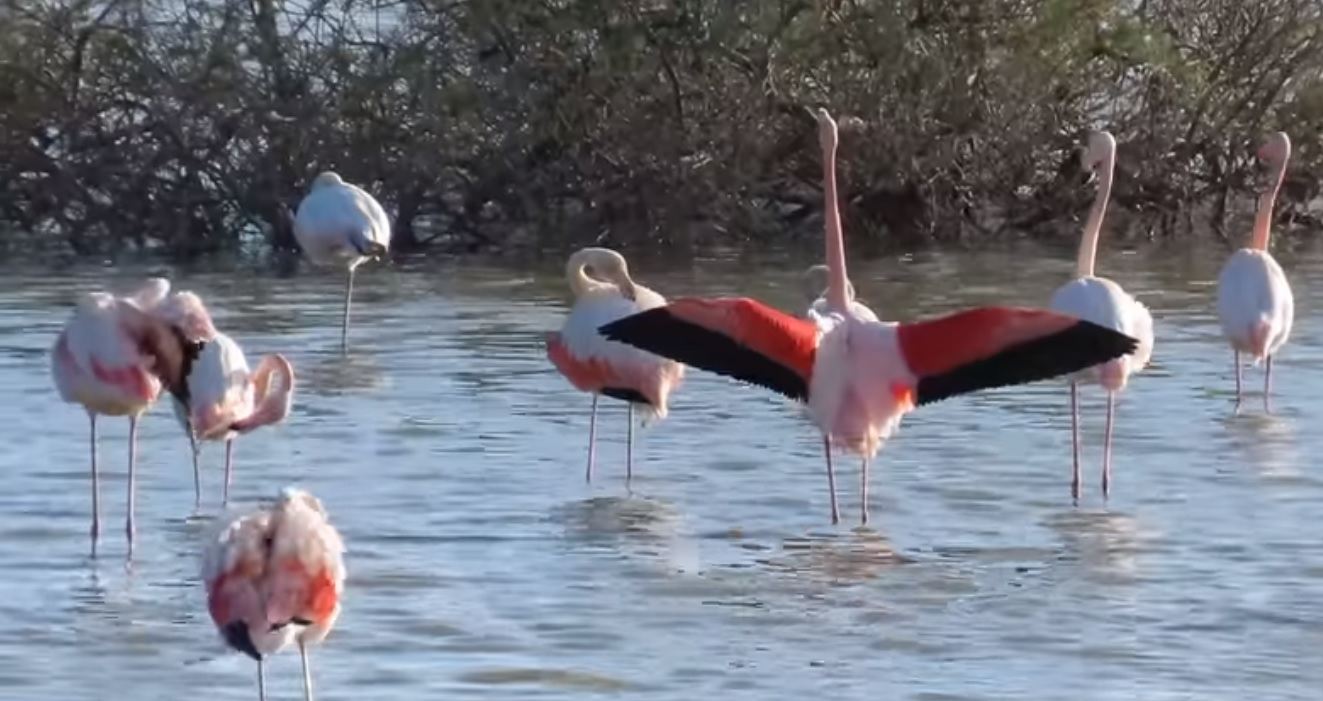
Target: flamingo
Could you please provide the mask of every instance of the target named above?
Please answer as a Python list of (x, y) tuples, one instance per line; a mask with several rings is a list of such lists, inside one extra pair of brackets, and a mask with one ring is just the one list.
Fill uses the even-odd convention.
[[(824, 109), (817, 112), (824, 157), (829, 314), (816, 322), (781, 312), (748, 298), (683, 298), (602, 326), (601, 335), (687, 364), (755, 384), (807, 403), (811, 418), (822, 433), (830, 488), (834, 489), (830, 447), (834, 444), (863, 458), (861, 521), (867, 523), (868, 463), (905, 414), (920, 405), (982, 389), (1019, 384), (1061, 375), (1134, 350), (1135, 341), (1118, 332), (1047, 310), (996, 306), (971, 309), (926, 321), (905, 323), (871, 321), (861, 317), (848, 303), (848, 280), (835, 183), (836, 124)], [(833, 509), (833, 523), (839, 523), (839, 514)]]
[[(576, 389), (593, 394), (589, 433), (589, 444), (586, 480), (591, 482), (595, 458), (596, 414), (600, 394), (625, 401), (628, 407), (627, 480), (632, 479), (632, 457), (635, 406), (640, 405), (646, 420), (666, 418), (669, 394), (682, 382), (684, 371), (682, 364), (603, 338), (597, 328), (640, 311), (661, 307), (667, 303), (663, 296), (631, 279), (626, 261), (621, 254), (606, 248), (588, 247), (575, 252), (567, 261), (566, 272), (575, 302), (560, 331), (548, 333), (546, 341), (547, 356), (555, 367)], [(585, 274), (590, 267), (597, 279)]]
[(356, 267), (370, 259), (378, 259), (388, 253), (391, 237), (391, 226), (384, 209), (374, 197), (358, 186), (347, 183), (336, 173), (327, 171), (318, 175), (297, 210), (294, 222), (295, 238), (309, 259), (318, 265), (344, 264), (348, 267), (343, 310), (341, 351), (346, 354), (351, 299)]
[(1132, 352), (1070, 376), (1071, 423), (1073, 464), (1071, 490), (1073, 500), (1078, 500), (1080, 491), (1080, 455), (1078, 385), (1080, 381), (1097, 382), (1107, 393), (1107, 410), (1104, 437), (1102, 489), (1105, 498), (1109, 494), (1111, 466), (1111, 445), (1116, 394), (1126, 386), (1129, 376), (1142, 370), (1149, 363), (1154, 343), (1152, 316), (1146, 307), (1111, 280), (1093, 275), (1098, 240), (1112, 185), (1116, 144), (1111, 133), (1100, 131), (1090, 134), (1083, 160), (1085, 168), (1098, 175), (1098, 190), (1084, 230), (1077, 261), (1077, 278), (1059, 288), (1052, 297), (1050, 306), (1053, 310), (1072, 315), (1138, 339), (1138, 347)]
[[(92, 488), (91, 548), (94, 557), (100, 532), (100, 520), (97, 416), (126, 416), (129, 420), (129, 450), (125, 530), (128, 543), (128, 555), (132, 556), (135, 532), (135, 477), (138, 423), (141, 415), (154, 404), (163, 387), (172, 388), (181, 385), (185, 366), (199, 349), (185, 337), (185, 332), (151, 312), (169, 290), (169, 282), (155, 277), (135, 292), (121, 298), (101, 291), (82, 295), (51, 350), (53, 381), (63, 401), (82, 405), (89, 417)], [(209, 317), (192, 312), (178, 317), (193, 329), (210, 327)]]
[(263, 657), (279, 652), (293, 642), (299, 645), (303, 668), (305, 701), (313, 700), (308, 646), (325, 640), (339, 615), (346, 571), (343, 561), (344, 545), (339, 532), (329, 523), (327, 513), (321, 502), (305, 490), (285, 488), (274, 505), (230, 520), (205, 550), (201, 573), (206, 586), (209, 614), (227, 645), (257, 661), (259, 699), (265, 699)]
[(1277, 132), (1259, 150), (1258, 157), (1274, 169), (1270, 188), (1261, 195), (1250, 245), (1235, 252), (1226, 263), (1219, 277), (1218, 296), (1218, 313), (1223, 332), (1233, 349), (1236, 381), (1236, 412), (1240, 407), (1242, 397), (1240, 353), (1250, 354), (1256, 363), (1265, 361), (1264, 409), (1269, 412), (1273, 356), (1287, 341), (1293, 324), (1294, 306), (1292, 290), (1281, 267), (1268, 250), (1274, 203), (1284, 177), (1291, 150), (1288, 134)]
[[(828, 287), (829, 267), (821, 263), (808, 267), (804, 274), (806, 294), (811, 303), (806, 316), (811, 319), (825, 316), (830, 313), (826, 291)], [(857, 301), (854, 285), (847, 279), (847, 297), (848, 303), (853, 313), (860, 318), (871, 321), (879, 321), (875, 313), (867, 306)]]
[[(185, 379), (183, 397), (175, 396), (173, 403), (175, 415), (188, 436), (193, 457), (196, 501), (201, 504), (199, 457), (202, 441), (225, 441), (225, 470), (223, 504), (228, 504), (232, 472), (234, 439), (261, 426), (279, 423), (285, 419), (290, 411), (295, 381), (292, 365), (282, 354), (263, 355), (255, 372), (251, 372), (241, 347), (226, 334), (217, 332), (202, 348)], [(272, 376), (280, 377), (279, 387), (273, 386)]]

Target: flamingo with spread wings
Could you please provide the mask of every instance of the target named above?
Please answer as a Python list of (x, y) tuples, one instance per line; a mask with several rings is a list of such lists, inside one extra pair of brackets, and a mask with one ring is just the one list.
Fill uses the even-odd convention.
[(141, 416), (154, 404), (164, 386), (172, 391), (181, 385), (186, 365), (199, 349), (188, 337), (190, 333), (204, 332), (212, 326), (208, 315), (178, 302), (171, 303), (168, 318), (155, 314), (169, 291), (169, 281), (154, 277), (131, 295), (119, 297), (101, 291), (83, 295), (52, 348), (52, 378), (63, 401), (82, 405), (89, 416), (92, 489), (91, 548), (95, 556), (100, 530), (100, 519), (97, 416), (124, 416), (129, 418), (129, 449), (125, 530), (131, 558), (136, 528), (134, 518), (138, 423)]
[(223, 504), (228, 504), (233, 464), (234, 439), (259, 427), (279, 423), (287, 417), (291, 407), (295, 381), (292, 365), (282, 354), (263, 355), (255, 372), (251, 372), (242, 348), (228, 335), (219, 332), (203, 346), (197, 359), (192, 363), (184, 383), (183, 398), (175, 395), (173, 405), (176, 417), (188, 435), (192, 452), (197, 504), (201, 502), (199, 458), (203, 441), (225, 441), (225, 463)]
[(388, 253), (391, 240), (391, 226), (383, 207), (373, 196), (358, 186), (345, 182), (336, 172), (323, 172), (315, 178), (308, 193), (300, 203), (294, 219), (294, 236), (309, 259), (318, 265), (345, 264), (347, 269), (342, 325), (342, 353), (346, 352), (351, 300), (356, 268), (369, 259), (379, 259)]
[[(816, 323), (775, 310), (749, 298), (680, 299), (602, 326), (601, 335), (683, 363), (762, 386), (807, 403), (810, 416), (823, 435), (830, 485), (834, 485), (830, 453), (833, 445), (863, 457), (861, 521), (867, 522), (868, 463), (905, 414), (920, 405), (983, 389), (1025, 383), (1068, 373), (1131, 352), (1136, 342), (1122, 333), (1047, 310), (1006, 307), (976, 308), (927, 321), (906, 323), (879, 322), (860, 317), (848, 303), (848, 279), (837, 200), (834, 163), (838, 140), (836, 124), (825, 110), (818, 111), (827, 198), (826, 243), (828, 314)], [(833, 524), (840, 520), (833, 509)]]
[(1261, 196), (1249, 246), (1236, 251), (1227, 262), (1219, 277), (1217, 304), (1219, 319), (1225, 336), (1232, 347), (1234, 356), (1237, 412), (1242, 400), (1241, 353), (1249, 354), (1256, 364), (1261, 361), (1265, 364), (1264, 409), (1269, 412), (1273, 358), (1290, 337), (1294, 316), (1294, 303), (1292, 290), (1281, 267), (1268, 250), (1274, 204), (1284, 178), (1291, 151), (1290, 138), (1279, 131), (1258, 151), (1258, 158), (1273, 168), (1271, 186)]
[(324, 641), (339, 616), (346, 572), (343, 557), (345, 549), (341, 535), (330, 523), (323, 503), (304, 490), (284, 489), (275, 505), (228, 521), (204, 552), (202, 568), (210, 617), (228, 646), (257, 661), (259, 699), (265, 699), (263, 666), (264, 658), (294, 644), (298, 644), (303, 664), (305, 701), (313, 700), (308, 646)]
[(1112, 135), (1104, 131), (1091, 134), (1084, 157), (1084, 166), (1098, 175), (1098, 192), (1086, 223), (1078, 254), (1076, 279), (1064, 285), (1055, 292), (1050, 303), (1051, 309), (1078, 317), (1137, 339), (1139, 344), (1134, 351), (1077, 373), (1070, 378), (1071, 418), (1073, 465), (1071, 489), (1072, 497), (1078, 501), (1080, 490), (1080, 455), (1078, 385), (1081, 381), (1097, 382), (1107, 391), (1107, 410), (1104, 437), (1102, 488), (1105, 497), (1110, 491), (1111, 449), (1116, 394), (1126, 387), (1129, 376), (1142, 370), (1149, 362), (1154, 344), (1153, 321), (1148, 309), (1111, 280), (1093, 275), (1099, 236), (1112, 185), (1116, 145)]
[[(667, 302), (661, 295), (631, 279), (625, 257), (610, 249), (591, 247), (576, 251), (566, 264), (567, 278), (576, 300), (560, 331), (548, 333), (546, 344), (547, 355), (557, 369), (575, 388), (593, 395), (589, 432), (589, 446), (586, 479), (591, 482), (595, 459), (595, 440), (598, 399), (602, 395), (625, 401), (628, 407), (627, 480), (632, 479), (632, 467), (635, 406), (639, 406), (647, 418), (663, 419), (667, 415), (669, 394), (683, 381), (684, 365), (602, 337), (598, 327), (637, 312), (662, 306)], [(600, 279), (589, 277), (587, 269)]]

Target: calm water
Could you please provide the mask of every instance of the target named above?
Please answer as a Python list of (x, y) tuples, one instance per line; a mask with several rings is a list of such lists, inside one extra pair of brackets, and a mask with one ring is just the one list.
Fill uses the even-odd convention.
[[(541, 334), (559, 325), (567, 293), (556, 268), (515, 273), (464, 267), (363, 269), (349, 359), (338, 357), (340, 276), (312, 272), (285, 279), (248, 272), (175, 276), (208, 299), (219, 324), (256, 355), (284, 351), (301, 374), (294, 413), (284, 426), (243, 437), (236, 450), (235, 502), (249, 505), (294, 482), (321, 496), (349, 544), (346, 606), (337, 630), (312, 659), (320, 699), (787, 699), (805, 693), (832, 699), (1316, 699), (1323, 680), (1323, 481), (1310, 455), (1323, 454), (1323, 314), (1323, 252), (1281, 252), (1297, 294), (1297, 329), (1279, 364), (1274, 415), (1264, 417), (1256, 392), (1242, 417), (1231, 418), (1231, 351), (1221, 342), (1212, 311), (1214, 282), (1226, 252), (1163, 248), (1104, 254), (1099, 268), (1152, 307), (1158, 339), (1152, 368), (1134, 380), (1119, 406), (1113, 498), (1099, 499), (1101, 394), (1086, 395), (1086, 494), (1077, 508), (1069, 503), (1069, 423), (1064, 385), (1045, 383), (954, 400), (913, 413), (881, 454), (874, 473), (873, 529), (857, 530), (857, 464), (841, 460), (842, 527), (831, 528), (818, 435), (777, 396), (693, 371), (666, 421), (641, 432), (632, 494), (623, 483), (624, 407), (604, 403), (597, 481), (583, 482), (589, 400), (557, 376), (542, 354)], [(0, 687), (13, 699), (114, 699), (255, 699), (253, 664), (222, 647), (205, 612), (196, 555), (218, 509), (223, 450), (213, 443), (204, 452), (206, 503), (195, 515), (188, 445), (168, 406), (158, 405), (142, 425), (138, 556), (126, 570), (122, 529), (127, 422), (102, 422), (103, 503), (107, 525), (99, 561), (86, 557), (89, 506), (85, 415), (58, 400), (49, 379), (47, 351), (77, 292), (143, 272), (92, 270), (76, 274), (0, 277), (0, 430), (7, 446), (0, 460)], [(1041, 304), (1072, 274), (1072, 251), (932, 255), (853, 263), (859, 295), (887, 318), (909, 318), (992, 301)], [(798, 311), (800, 266), (711, 261), (677, 270), (636, 261), (636, 277), (666, 294), (743, 293)], [(269, 698), (300, 698), (297, 654), (275, 659), (268, 672)], [(1262, 370), (1246, 374), (1257, 393)]]

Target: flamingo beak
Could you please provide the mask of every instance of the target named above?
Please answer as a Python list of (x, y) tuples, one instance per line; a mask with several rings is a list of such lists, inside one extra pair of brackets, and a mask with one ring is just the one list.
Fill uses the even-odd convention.
[(260, 661), (262, 656), (253, 643), (248, 626), (245, 622), (237, 621), (226, 625), (221, 632), (227, 644), (236, 650), (241, 652), (256, 661)]

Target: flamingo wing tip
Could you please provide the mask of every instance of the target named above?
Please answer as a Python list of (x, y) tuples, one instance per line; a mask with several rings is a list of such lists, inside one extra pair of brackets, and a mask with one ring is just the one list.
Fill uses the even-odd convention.
[[(678, 362), (763, 387), (800, 401), (808, 400), (808, 383), (800, 374), (722, 331), (710, 328), (677, 312), (677, 304), (692, 304), (692, 300), (677, 300), (668, 305), (647, 310), (601, 326), (598, 331), (602, 336)], [(746, 300), (732, 300), (736, 304)]]
[(952, 368), (945, 372), (921, 378), (918, 383), (915, 401), (917, 405), (929, 404), (954, 396), (979, 390), (1023, 384), (1048, 379), (1084, 369), (1135, 352), (1140, 341), (1122, 333), (1084, 320), (1078, 320), (1073, 324), (1047, 334), (1010, 345), (989, 356)]

